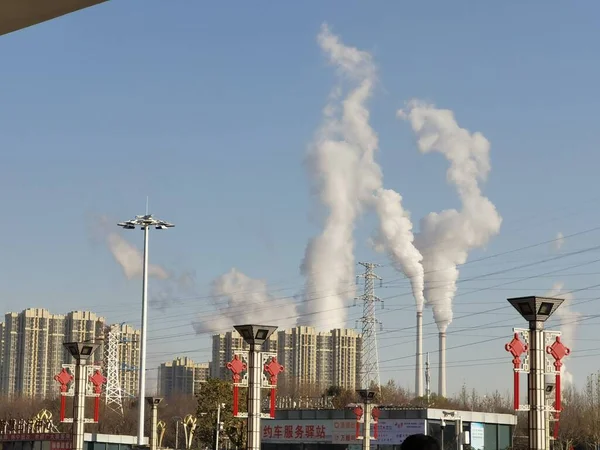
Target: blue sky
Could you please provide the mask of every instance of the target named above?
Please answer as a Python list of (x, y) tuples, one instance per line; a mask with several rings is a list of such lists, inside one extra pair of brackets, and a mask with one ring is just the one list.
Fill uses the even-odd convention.
[[(315, 40), (323, 21), (347, 44), (371, 52), (378, 67), (379, 82), (370, 105), (371, 123), (381, 139), (378, 160), (384, 172), (386, 186), (400, 191), (415, 221), (427, 213), (459, 205), (454, 190), (445, 183), (446, 162), (440, 155), (420, 155), (410, 128), (394, 116), (407, 100), (417, 97), (454, 111), (460, 126), (483, 133), (491, 142), (492, 172), (484, 190), (503, 216), (502, 230), (485, 251), (473, 251), (471, 260), (552, 239), (560, 231), (566, 235), (593, 228), (598, 222), (596, 183), (598, 82), (600, 71), (597, 55), (599, 5), (590, 1), (568, 7), (541, 2), (490, 4), (431, 2), (312, 2), (254, 5), (148, 0), (117, 0), (1, 38), (0, 46), (3, 62), (0, 76), (0, 187), (6, 232), (0, 235), (1, 261), (0, 306), (9, 311), (36, 306), (59, 312), (91, 308), (113, 321), (139, 322), (140, 281), (126, 279), (106, 247), (91, 238), (88, 223), (100, 214), (119, 221), (143, 212), (148, 195), (152, 213), (178, 224), (174, 230), (151, 236), (151, 261), (177, 273), (194, 273), (194, 294), (171, 303), (167, 312), (150, 311), (151, 363), (156, 365), (182, 351), (197, 360), (209, 359), (210, 340), (193, 334), (189, 317), (212, 311), (207, 298), (211, 280), (235, 266), (251, 277), (266, 279), (275, 296), (296, 294), (303, 285), (298, 268), (308, 239), (319, 231), (303, 160), (335, 78)], [(568, 291), (594, 285), (600, 265), (594, 262), (570, 270), (570, 266), (595, 260), (597, 250), (518, 270), (461, 284), (455, 303), (455, 317), (476, 311), (482, 314), (454, 320), (449, 329), (448, 350), (450, 392), (459, 390), (463, 382), (481, 391), (510, 388), (510, 360), (502, 345), (510, 339), (511, 325), (522, 325), (511, 309), (489, 313), (513, 296), (544, 293), (560, 280)], [(380, 273), (389, 283), (378, 294), (387, 298), (380, 355), (383, 376), (413, 387), (412, 300), (384, 255), (376, 254), (366, 242), (374, 227), (373, 216), (363, 217), (356, 232), (357, 259), (383, 263)], [(595, 369), (600, 346), (593, 331), (599, 319), (589, 318), (577, 327), (570, 368), (579, 384)], [(507, 269), (558, 255), (549, 244), (465, 265), (461, 279)], [(587, 316), (597, 311), (597, 287), (575, 293), (574, 310)], [(566, 239), (562, 253), (598, 246), (599, 231)], [(434, 325), (427, 326), (426, 351), (437, 350)], [(498, 340), (455, 349), (451, 347), (494, 337)], [(141, 234), (121, 235), (140, 246)], [(361, 314), (358, 308), (351, 311), (349, 325)], [(156, 293), (163, 286), (153, 281), (150, 288)], [(430, 310), (425, 312), (425, 324), (432, 323)], [(553, 275), (535, 276), (555, 269)], [(498, 328), (481, 327), (498, 322)]]

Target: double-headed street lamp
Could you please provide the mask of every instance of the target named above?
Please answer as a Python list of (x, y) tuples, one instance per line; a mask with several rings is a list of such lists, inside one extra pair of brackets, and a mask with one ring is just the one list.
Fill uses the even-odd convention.
[(247, 450), (260, 450), (261, 446), (261, 430), (260, 426), (261, 416), (261, 396), (262, 374), (264, 368), (262, 364), (262, 355), (261, 348), (264, 342), (274, 333), (277, 328), (276, 326), (259, 325), (246, 324), (248, 325), (236, 325), (235, 328), (249, 346), (248, 360), (248, 411), (247, 434)]
[(73, 412), (73, 450), (83, 450), (84, 444), (85, 404), (87, 377), (86, 367), (88, 359), (90, 359), (99, 346), (99, 343), (73, 342), (68, 342), (62, 344), (69, 352), (76, 362), (75, 367), (75, 386)]
[(139, 408), (138, 425), (138, 436), (137, 434), (138, 445), (143, 445), (144, 435), (145, 403), (146, 359), (147, 327), (147, 311), (148, 263), (148, 252), (149, 230), (151, 226), (157, 229), (165, 229), (175, 227), (171, 223), (155, 218), (150, 213), (142, 216), (136, 216), (134, 219), (122, 222), (117, 225), (125, 229), (132, 229), (141, 228), (144, 232), (143, 271), (142, 313), (141, 324), (141, 333), (140, 354), (139, 377), (138, 408)]
[(512, 298), (507, 300), (521, 315), (529, 324), (529, 355), (530, 367), (528, 377), (529, 410), (528, 414), (529, 424), (529, 450), (543, 450), (547, 449), (547, 444), (545, 382), (545, 349), (544, 324), (562, 303), (564, 299), (529, 296), (529, 297)]

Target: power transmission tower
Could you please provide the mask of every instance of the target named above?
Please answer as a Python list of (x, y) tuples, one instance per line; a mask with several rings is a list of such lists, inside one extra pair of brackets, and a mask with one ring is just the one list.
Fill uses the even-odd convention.
[(108, 335), (108, 344), (106, 348), (106, 368), (107, 378), (105, 396), (106, 406), (119, 414), (123, 415), (123, 410), (122, 393), (119, 369), (119, 347), (121, 340), (121, 334), (118, 325), (111, 325)]
[(376, 383), (377, 389), (380, 390), (380, 380), (378, 350), (376, 330), (376, 325), (381, 325), (375, 315), (375, 303), (382, 301), (374, 294), (374, 280), (381, 280), (383, 279), (374, 273), (374, 269), (380, 266), (379, 264), (359, 262), (359, 264), (365, 267), (365, 273), (358, 276), (364, 278), (364, 292), (362, 296), (357, 298), (363, 301), (363, 316), (360, 320), (362, 323), (362, 358), (360, 372), (360, 384), (362, 389), (370, 389), (373, 382)]

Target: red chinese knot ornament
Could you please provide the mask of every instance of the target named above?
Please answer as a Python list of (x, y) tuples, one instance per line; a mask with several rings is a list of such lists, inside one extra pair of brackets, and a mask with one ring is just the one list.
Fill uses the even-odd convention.
[(558, 439), (559, 419), (561, 409), (561, 379), (560, 372), (562, 365), (563, 367), (562, 359), (570, 354), (571, 350), (562, 343), (560, 336), (556, 336), (555, 341), (551, 345), (546, 347), (546, 352), (552, 356), (555, 360), (553, 364), (556, 371), (555, 380), (555, 398), (554, 407), (555, 411), (554, 416), (556, 420), (554, 427), (554, 438)]
[(513, 357), (512, 361), (513, 365), (513, 369), (514, 399), (514, 409), (518, 411), (520, 407), (519, 392), (519, 370), (521, 366), (521, 356), (528, 351), (528, 346), (520, 340), (518, 333), (514, 333), (514, 337), (510, 342), (505, 345), (505, 350), (510, 353)]
[(231, 362), (226, 363), (226, 368), (232, 372), (233, 386), (233, 416), (237, 417), (238, 413), (239, 403), (239, 384), (242, 378), (241, 376), (242, 372), (246, 370), (248, 366), (238, 357), (240, 356), (236, 354)]

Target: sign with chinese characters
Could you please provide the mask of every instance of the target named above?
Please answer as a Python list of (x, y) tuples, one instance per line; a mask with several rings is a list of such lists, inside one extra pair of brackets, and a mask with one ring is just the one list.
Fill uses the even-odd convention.
[(484, 439), (485, 435), (484, 430), (484, 424), (472, 422), (470, 426), (471, 438), (471, 448), (474, 450), (484, 450)]
[[(267, 442), (292, 442), (305, 443), (316, 442), (355, 445), (360, 443), (356, 438), (356, 421), (351, 419), (343, 420), (274, 420), (262, 423), (262, 441)], [(425, 420), (380, 419), (379, 424), (379, 438), (372, 443), (391, 445), (400, 445), (406, 437), (412, 434), (425, 433)], [(373, 435), (373, 423), (370, 434)]]
[(331, 420), (299, 420), (295, 421), (285, 420), (271, 420), (267, 422), (262, 422), (262, 440), (266, 442), (324, 442), (328, 443), (331, 442)]

